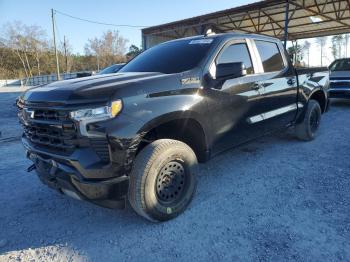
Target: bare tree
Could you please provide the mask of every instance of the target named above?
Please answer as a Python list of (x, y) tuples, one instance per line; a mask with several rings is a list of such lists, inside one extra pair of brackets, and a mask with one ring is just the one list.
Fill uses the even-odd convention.
[(289, 50), (287, 50), (289, 54), (292, 58), (292, 61), (295, 66), (301, 66), (301, 61), (303, 58), (303, 53), (302, 46), (298, 45), (297, 41), (293, 42), (295, 43), (292, 42), (292, 46), (287, 49)]
[(40, 65), (40, 61), (41, 55), (47, 48), (46, 35), (44, 31), (40, 27), (36, 26), (26, 26), (20, 22), (16, 21), (12, 23), (8, 23), (3, 27), (5, 28), (4, 32), (4, 42), (6, 46), (13, 51), (21, 62), (26, 76), (27, 78), (33, 76), (33, 67), (37, 67), (37, 73), (40, 74), (41, 72)]
[(48, 50), (48, 45), (45, 38), (46, 38), (46, 34), (45, 34), (44, 30), (37, 26), (31, 26), (26, 28), (27, 32), (28, 41), (29, 47), (29, 51), (34, 54), (33, 55), (35, 59), (37, 67), (37, 72), (39, 76), (41, 74), (40, 61), (41, 57), (44, 52)]
[(73, 49), (69, 41), (65, 36), (64, 38), (64, 42), (61, 42), (59, 45), (58, 50), (60, 62), (59, 63), (66, 66), (64, 67), (65, 71), (66, 72), (70, 72), (72, 68), (73, 64), (73, 59), (72, 57)]
[(348, 55), (348, 46), (350, 35), (349, 34), (345, 34), (344, 36), (344, 40), (345, 44), (344, 42), (345, 46), (345, 56), (347, 59)]
[[(5, 24), (0, 30), (0, 77), (7, 78), (28, 78), (35, 75), (50, 74), (55, 71), (55, 58), (52, 44), (45, 31), (40, 26), (29, 26), (17, 21)], [(60, 64), (66, 64), (65, 70), (69, 72), (73, 70), (77, 71), (88, 70), (95, 70), (96, 61), (99, 67), (107, 66), (113, 63), (117, 63), (126, 61), (126, 46), (127, 40), (120, 35), (117, 31), (107, 31), (98, 38), (90, 39), (85, 48), (86, 55), (73, 54), (72, 48), (68, 41), (58, 46)]]
[(120, 35), (118, 31), (109, 31), (103, 33), (102, 38), (97, 38), (89, 39), (87, 44), (85, 46), (85, 51), (86, 55), (95, 55), (96, 57), (97, 66), (98, 70), (102, 65), (104, 67), (114, 63), (121, 62), (125, 61), (126, 44), (127, 44), (128, 40), (124, 38)]
[(305, 52), (307, 56), (307, 66), (310, 67), (310, 59), (309, 61), (310, 55), (310, 50), (311, 44), (310, 42), (306, 40), (304, 43), (303, 48), (303, 52)]
[(88, 43), (85, 46), (85, 51), (86, 55), (95, 55), (96, 57), (97, 71), (101, 70), (100, 69), (100, 57), (102, 56), (101, 41), (101, 40), (95, 37), (94, 39), (88, 39)]
[(17, 21), (11, 24), (9, 23), (4, 26), (4, 28), (8, 29), (5, 31), (5, 38), (4, 36), (6, 46), (12, 50), (20, 60), (22, 65), (25, 72), (26, 77), (29, 77), (27, 67), (23, 53), (23, 48), (21, 44), (22, 40), (21, 42), (22, 37), (21, 36), (18, 32), (22, 31), (22, 27), (23, 25), (19, 22)]
[(321, 56), (320, 55), (321, 61), (321, 66), (323, 66), (324, 49), (324, 48), (327, 42), (328, 38), (327, 36), (323, 36), (325, 37), (320, 37), (316, 38), (316, 42), (319, 44), (320, 48), (320, 54)]
[(345, 42), (344, 39), (343, 35), (336, 35), (331, 38), (331, 48), (332, 54), (335, 60), (342, 57), (342, 51), (343, 43)]

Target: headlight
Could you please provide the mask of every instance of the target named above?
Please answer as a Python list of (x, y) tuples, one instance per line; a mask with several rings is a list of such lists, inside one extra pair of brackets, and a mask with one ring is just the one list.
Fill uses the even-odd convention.
[(71, 112), (70, 113), (70, 117), (75, 120), (78, 121), (86, 121), (86, 119), (89, 123), (91, 120), (94, 121), (100, 121), (109, 119), (114, 117), (117, 116), (122, 109), (122, 102), (121, 100), (117, 100), (112, 102), (110, 106), (106, 106), (95, 108), (83, 109)]

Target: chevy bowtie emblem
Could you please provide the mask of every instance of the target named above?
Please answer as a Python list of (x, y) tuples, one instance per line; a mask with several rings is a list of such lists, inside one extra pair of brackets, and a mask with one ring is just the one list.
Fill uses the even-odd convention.
[(35, 111), (33, 110), (28, 109), (24, 109), (26, 116), (27, 117), (33, 119), (34, 119), (35, 113)]

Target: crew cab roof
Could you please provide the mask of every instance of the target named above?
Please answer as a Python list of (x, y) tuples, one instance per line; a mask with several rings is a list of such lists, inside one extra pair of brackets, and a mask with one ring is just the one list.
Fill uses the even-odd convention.
[(185, 40), (205, 39), (210, 38), (214, 39), (218, 39), (224, 40), (232, 38), (247, 38), (259, 40), (271, 41), (275, 42), (279, 42), (280, 40), (276, 38), (262, 35), (256, 34), (235, 33), (233, 33), (235, 32), (231, 33), (223, 33), (210, 35), (206, 36), (207, 35), (201, 35), (193, 36), (182, 38), (177, 39), (168, 41), (166, 42), (173, 42)]

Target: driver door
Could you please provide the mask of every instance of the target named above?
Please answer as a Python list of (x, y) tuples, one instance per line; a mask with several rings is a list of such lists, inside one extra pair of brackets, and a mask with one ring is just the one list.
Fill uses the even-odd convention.
[(207, 87), (208, 97), (208, 107), (210, 114), (210, 119), (212, 126), (212, 149), (214, 154), (222, 151), (238, 144), (243, 143), (251, 139), (262, 135), (264, 128), (261, 126), (265, 123), (256, 118), (264, 111), (259, 102), (263, 93), (263, 88), (260, 84), (259, 79), (259, 67), (255, 57), (254, 49), (251, 47), (251, 43), (249, 39), (243, 39), (230, 41), (222, 48), (212, 63), (209, 68), (211, 78), (215, 78), (217, 64), (228, 63), (243, 62), (247, 74), (243, 76), (222, 81), (218, 79), (213, 80), (211, 86)]

